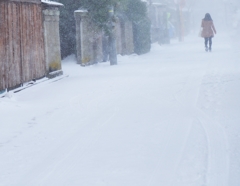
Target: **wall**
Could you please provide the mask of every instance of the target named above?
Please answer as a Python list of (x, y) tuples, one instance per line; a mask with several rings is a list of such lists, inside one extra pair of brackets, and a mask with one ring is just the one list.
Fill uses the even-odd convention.
[[(109, 56), (105, 53), (109, 53), (109, 43), (108, 38), (110, 37), (104, 35), (103, 31), (99, 30), (91, 21), (88, 15), (88, 12), (83, 10), (78, 10), (73, 14), (75, 14), (76, 26), (76, 33), (77, 55), (77, 63), (83, 65), (83, 66), (93, 64), (98, 62), (107, 61), (109, 60)], [(134, 52), (133, 37), (133, 32), (132, 23), (129, 21), (124, 21), (118, 19), (116, 23), (114, 23), (115, 28), (114, 29), (114, 37), (116, 37), (116, 46), (117, 54), (126, 55), (132, 54)]]

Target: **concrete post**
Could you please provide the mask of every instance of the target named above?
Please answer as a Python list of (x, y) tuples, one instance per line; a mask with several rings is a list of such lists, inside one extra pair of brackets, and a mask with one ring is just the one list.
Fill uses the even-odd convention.
[(116, 42), (117, 54), (122, 54), (122, 36), (121, 23), (122, 23), (121, 19), (118, 19), (116, 23), (116, 27), (115, 25), (116, 29), (115, 27), (116, 33)]
[(62, 74), (61, 65), (61, 54), (60, 45), (59, 26), (59, 15), (60, 15), (59, 11), (57, 7), (49, 6), (45, 6), (45, 9), (43, 10), (44, 30), (45, 50), (45, 57), (46, 65), (47, 69), (46, 69), (50, 76), (51, 72), (55, 72), (57, 71), (61, 74)]
[(76, 43), (77, 59), (77, 63), (83, 65), (89, 62), (90, 62), (91, 56), (89, 49), (89, 45), (87, 41), (86, 40), (83, 35), (87, 26), (87, 13), (89, 13), (85, 10), (78, 10), (74, 12), (74, 15), (76, 23)]
[(110, 65), (117, 65), (117, 57), (116, 40), (116, 32), (115, 28), (116, 30), (115, 24), (113, 20), (114, 16), (114, 8), (113, 6), (109, 6), (109, 13), (108, 11), (109, 17), (109, 21), (108, 19), (109, 25), (108, 24), (109, 28), (109, 55)]
[(121, 25), (122, 29), (122, 55), (128, 55), (134, 53), (133, 35), (133, 30), (132, 23), (131, 21), (126, 21), (122, 22), (122, 27)]
[(82, 65), (83, 66), (89, 65), (102, 61), (102, 34), (100, 30), (92, 23), (91, 23), (90, 19), (86, 10), (78, 10), (74, 12), (74, 14), (76, 22), (76, 37), (77, 63)]

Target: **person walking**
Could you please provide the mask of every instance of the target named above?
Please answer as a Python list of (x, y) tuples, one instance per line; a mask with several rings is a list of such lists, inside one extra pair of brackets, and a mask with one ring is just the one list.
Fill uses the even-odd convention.
[(202, 21), (201, 28), (202, 26), (202, 31), (201, 35), (204, 39), (205, 49), (206, 51), (210, 51), (211, 53), (212, 49), (212, 39), (214, 36), (214, 32), (216, 35), (216, 30), (214, 25), (213, 22), (213, 21), (210, 14), (208, 13), (206, 13), (204, 19)]

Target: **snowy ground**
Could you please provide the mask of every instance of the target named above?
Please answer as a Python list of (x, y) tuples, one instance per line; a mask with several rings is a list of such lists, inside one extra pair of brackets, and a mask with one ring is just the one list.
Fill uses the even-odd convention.
[(161, 46), (154, 44), (151, 52), (141, 56), (136, 55), (120, 57), (118, 66), (110, 66), (109, 62), (87, 67), (76, 65), (74, 59), (70, 57), (66, 59), (63, 64), (64, 73), (70, 76), (54, 83), (49, 80), (15, 94), (10, 94), (6, 97), (0, 99), (0, 186), (105, 186), (240, 186), (240, 72), (239, 50), (228, 36), (218, 35), (213, 40), (214, 44), (212, 53), (206, 53), (203, 49), (203, 42), (201, 38), (193, 37), (186, 38), (184, 43), (173, 42), (171, 45)]

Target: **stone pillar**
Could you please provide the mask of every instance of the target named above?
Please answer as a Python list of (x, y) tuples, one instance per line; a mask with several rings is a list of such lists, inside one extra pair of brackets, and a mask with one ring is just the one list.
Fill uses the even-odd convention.
[(87, 58), (85, 53), (85, 56), (83, 56), (84, 52), (83, 49), (84, 51), (85, 46), (82, 46), (83, 42), (82, 33), (83, 30), (81, 29), (85, 26), (86, 22), (87, 13), (89, 13), (85, 10), (79, 10), (74, 12), (74, 15), (76, 23), (76, 45), (77, 59), (77, 63), (80, 64), (84, 63), (86, 61), (82, 58)]
[(121, 24), (122, 23), (121, 19), (117, 19), (119, 20), (117, 21), (115, 31), (116, 29), (116, 40), (117, 54), (122, 54), (122, 39)]
[(126, 21), (125, 26), (125, 33), (126, 49), (126, 54), (128, 55), (134, 53), (134, 48), (133, 33), (133, 29), (132, 22), (130, 21)]
[(57, 7), (50, 6), (46, 6), (44, 10), (43, 10), (44, 30), (45, 53), (45, 57), (46, 65), (47, 69), (46, 69), (49, 74), (56, 71), (62, 74), (61, 65), (61, 54), (60, 45), (59, 26), (59, 15), (60, 15), (59, 11)]
[(120, 54), (124, 55), (128, 55), (134, 53), (133, 33), (133, 29), (132, 22), (131, 22), (127, 20), (123, 20), (122, 22), (121, 20), (121, 36), (122, 48), (121, 52), (123, 52)]
[(100, 30), (92, 23), (91, 23), (90, 19), (86, 10), (78, 10), (74, 12), (74, 16), (76, 21), (76, 43), (77, 59), (77, 63), (83, 66), (89, 65), (102, 61), (102, 34)]

